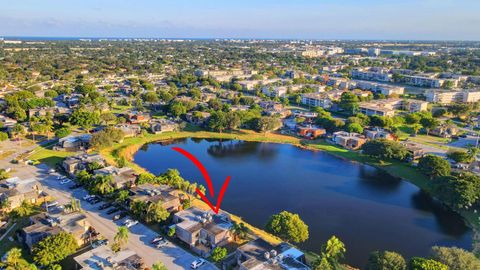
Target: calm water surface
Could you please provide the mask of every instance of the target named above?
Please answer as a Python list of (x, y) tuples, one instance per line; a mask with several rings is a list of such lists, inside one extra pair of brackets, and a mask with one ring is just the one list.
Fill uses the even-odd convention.
[(175, 146), (181, 147), (195, 155), (209, 171), (218, 192), (227, 175), (232, 177), (221, 208), (244, 218), (248, 223), (263, 228), (271, 215), (285, 210), (297, 213), (309, 225), (310, 239), (299, 246), (318, 253), (322, 244), (332, 235), (337, 235), (347, 246), (347, 262), (358, 267), (363, 267), (368, 259), (368, 254), (374, 250), (389, 250), (398, 251), (406, 257), (427, 255), (431, 246), (435, 245), (456, 246), (470, 249), (471, 245), (472, 233), (459, 215), (445, 208), (414, 185), (391, 176), (373, 167), (343, 160), (326, 153), (310, 151), (287, 145), (237, 141), (226, 141), (195, 139), (186, 139), (169, 142), (153, 143), (143, 146), (135, 155), (135, 162), (155, 174), (159, 174), (170, 168), (177, 168), (185, 179), (206, 185), (200, 173), (187, 158), (170, 149)]

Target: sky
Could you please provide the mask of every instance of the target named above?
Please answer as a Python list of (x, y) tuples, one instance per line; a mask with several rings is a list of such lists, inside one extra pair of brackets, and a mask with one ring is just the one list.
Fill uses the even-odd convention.
[(238, 0), (63, 0), (0, 0), (0, 36), (88, 37), (208, 38), (265, 38), (288, 39), (355, 39), (436, 40), (480, 40), (480, 0)]

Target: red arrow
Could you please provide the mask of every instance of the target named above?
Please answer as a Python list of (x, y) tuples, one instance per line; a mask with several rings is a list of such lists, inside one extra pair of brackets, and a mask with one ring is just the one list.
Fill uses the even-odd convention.
[[(214, 190), (213, 186), (212, 181), (207, 171), (201, 162), (193, 155), (187, 151), (181, 148), (177, 147), (173, 147), (172, 150), (176, 151), (186, 156), (189, 160), (193, 162), (195, 166), (199, 169), (205, 179), (207, 183), (208, 188), (210, 192), (210, 196), (214, 199)], [(226, 190), (230, 181), (231, 177), (228, 176), (223, 184), (218, 197), (215, 207), (206, 196), (196, 187), (196, 191), (203, 201), (217, 214), (218, 214), (223, 197)]]

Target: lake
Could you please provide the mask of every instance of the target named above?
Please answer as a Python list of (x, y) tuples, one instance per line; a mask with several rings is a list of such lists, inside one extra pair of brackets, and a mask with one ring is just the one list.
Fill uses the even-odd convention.
[(177, 168), (185, 179), (207, 186), (200, 173), (188, 159), (170, 147), (180, 147), (195, 155), (204, 165), (210, 173), (217, 195), (223, 182), (228, 175), (232, 177), (222, 204), (223, 209), (239, 216), (252, 225), (263, 228), (271, 215), (285, 210), (299, 214), (309, 227), (310, 239), (299, 245), (303, 249), (318, 252), (324, 242), (334, 234), (346, 244), (347, 251), (346, 262), (356, 267), (365, 267), (369, 253), (374, 250), (390, 250), (399, 252), (407, 258), (414, 256), (426, 256), (433, 245), (454, 246), (471, 249), (472, 239), (472, 232), (459, 215), (440, 204), (411, 183), (401, 180), (373, 167), (341, 159), (327, 153), (307, 150), (289, 145), (238, 141), (232, 140), (226, 141), (199, 139), (182, 139), (168, 142), (158, 142), (144, 145), (134, 156), (135, 162), (155, 174), (163, 173), (169, 168)]

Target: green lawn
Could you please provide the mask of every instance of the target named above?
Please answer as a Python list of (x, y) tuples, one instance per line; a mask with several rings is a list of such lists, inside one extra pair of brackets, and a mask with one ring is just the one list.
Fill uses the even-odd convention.
[(29, 156), (28, 159), (32, 160), (36, 160), (46, 164), (51, 167), (55, 167), (55, 165), (61, 162), (66, 157), (71, 156), (77, 154), (74, 152), (57, 151), (43, 147), (39, 147), (34, 150), (34, 153)]

